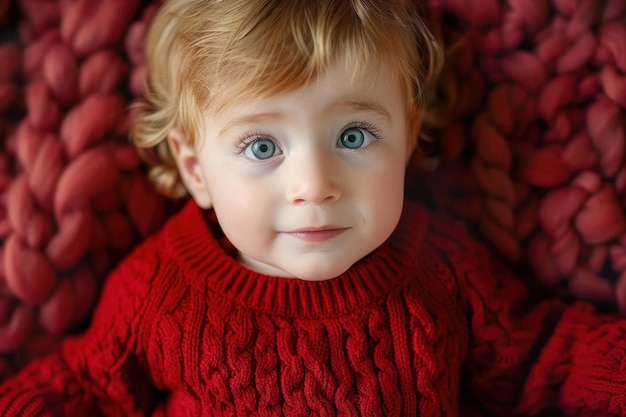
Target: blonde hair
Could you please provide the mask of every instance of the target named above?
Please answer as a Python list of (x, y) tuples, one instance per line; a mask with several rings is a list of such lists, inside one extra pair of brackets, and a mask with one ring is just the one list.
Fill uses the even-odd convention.
[(384, 61), (391, 66), (394, 76), (407, 90), (407, 110), (413, 118), (422, 110), (426, 92), (440, 71), (442, 55), (439, 41), (421, 17), (414, 0), (170, 0), (165, 3), (154, 18), (148, 35), (146, 49), (148, 74), (143, 97), (136, 105), (139, 111), (133, 130), (133, 141), (152, 166), (150, 175), (157, 188), (166, 195), (176, 198), (186, 194), (166, 140), (168, 133), (175, 127), (194, 145), (202, 128), (202, 112), (215, 104), (218, 99), (228, 102), (294, 90), (314, 79), (339, 58), (346, 59), (357, 69), (366, 69)]

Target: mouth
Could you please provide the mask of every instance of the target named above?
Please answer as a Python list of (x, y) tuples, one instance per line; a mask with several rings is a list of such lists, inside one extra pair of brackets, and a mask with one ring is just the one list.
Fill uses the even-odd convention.
[(287, 232), (286, 233), (291, 236), (306, 242), (323, 242), (331, 239), (342, 234), (350, 228), (331, 226), (323, 226), (325, 227), (307, 228), (299, 229)]

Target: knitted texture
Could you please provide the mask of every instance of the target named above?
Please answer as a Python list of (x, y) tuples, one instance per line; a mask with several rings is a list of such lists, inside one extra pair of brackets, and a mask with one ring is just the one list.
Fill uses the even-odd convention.
[[(425, 10), (444, 19), (443, 34), (454, 50), (448, 68), (455, 73), (455, 98), (450, 114), (457, 116), (453, 125), (440, 133), (443, 164), (433, 175), (410, 170), (409, 178), (440, 207), (477, 225), (486, 239), (513, 265), (529, 265), (543, 282), (575, 297), (613, 303), (626, 310), (626, 281), (624, 275), (624, 140), (625, 4), (622, 0), (554, 0), (550, 2), (518, 0), (425, 0)], [(141, 163), (126, 141), (132, 114), (125, 108), (139, 91), (145, 72), (142, 48), (143, 37), (159, 1), (119, 0), (0, 0), (0, 29), (12, 36), (0, 38), (0, 175), (0, 350), (25, 360), (34, 353), (45, 351), (93, 308), (104, 276), (137, 242), (163, 222), (163, 202), (145, 181)]]
[(0, 413), (4, 416), (41, 416), (63, 411), (68, 415), (174, 415), (197, 416), (272, 415), (429, 416), (458, 415), (462, 394), (503, 415), (537, 412), (547, 408), (559, 408), (568, 416), (595, 412), (625, 415), (623, 377), (626, 328), (614, 318), (595, 316), (592, 307), (581, 304), (567, 309), (558, 301), (531, 304), (523, 285), (500, 265), (491, 262), (488, 252), (470, 239), (463, 227), (447, 218), (431, 216), (421, 207), (408, 202), (399, 227), (390, 240), (341, 276), (329, 281), (311, 282), (260, 275), (244, 268), (228, 255), (211, 234), (198, 207), (192, 201), (164, 227), (163, 231), (143, 244), (111, 274), (92, 325), (87, 334), (67, 340), (57, 354), (35, 361), (0, 387)]
[(555, 0), (551, 2), (516, 0), (486, 0), (475, 2), (459, 0), (432, 0), (428, 3), (446, 17), (445, 34), (455, 48), (449, 68), (456, 73), (455, 112), (458, 117), (455, 123), (441, 134), (443, 168), (428, 178), (432, 186), (434, 199), (438, 205), (476, 224), (486, 239), (513, 265), (530, 265), (540, 281), (570, 296), (616, 305), (626, 315), (626, 221), (624, 214), (626, 179), (625, 162), (626, 52), (626, 3), (621, 0)]
[(16, 28), (16, 39), (0, 46), (0, 59), (11, 64), (0, 69), (0, 112), (10, 103), (17, 102), (23, 112), (14, 114), (13, 124), (2, 131), (6, 163), (0, 159), (0, 190), (4, 209), (0, 214), (0, 237), (3, 241), (0, 256), (0, 352), (18, 352), (22, 360), (46, 350), (75, 324), (86, 318), (92, 309), (103, 279), (113, 266), (142, 239), (161, 225), (165, 215), (165, 203), (148, 182), (139, 157), (126, 138), (133, 114), (126, 109), (141, 82), (141, 59), (135, 52), (141, 48), (143, 31), (130, 28), (135, 18), (137, 27), (142, 26), (139, 1), (113, 0), (100, 2), (21, 0), (19, 4), (19, 22)]
[[(0, 0), (0, 61), (3, 65), (0, 65), (0, 144), (5, 145), (5, 139), (15, 127), (16, 120), (23, 116), (22, 108), (19, 98), (20, 94), (19, 75), (22, 49), (13, 39), (12, 35), (14, 31), (11, 22), (11, 3), (7, 0)], [(0, 152), (0, 236), (6, 236), (10, 229), (10, 225), (6, 219), (7, 195), (6, 191), (13, 178), (12, 166), (15, 158), (5, 151), (4, 146)], [(16, 301), (3, 296), (0, 300), (0, 321), (5, 322), (8, 314), (15, 309)], [(0, 379), (3, 379), (13, 371), (10, 362), (0, 357)], [(13, 321), (13, 332), (19, 335), (28, 333), (28, 327), (21, 328), (22, 316)], [(0, 338), (5, 338), (1, 334)]]

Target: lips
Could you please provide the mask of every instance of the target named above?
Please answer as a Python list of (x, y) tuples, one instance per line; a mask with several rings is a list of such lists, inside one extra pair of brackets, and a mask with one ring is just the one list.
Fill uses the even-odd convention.
[(303, 241), (310, 242), (323, 242), (331, 239), (342, 234), (349, 229), (347, 228), (332, 226), (324, 226), (326, 227), (314, 228), (305, 228), (291, 231), (286, 233), (291, 236)]

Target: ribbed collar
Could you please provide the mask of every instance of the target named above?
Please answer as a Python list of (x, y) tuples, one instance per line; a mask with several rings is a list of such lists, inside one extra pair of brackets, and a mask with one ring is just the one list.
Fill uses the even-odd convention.
[(180, 266), (194, 287), (202, 287), (241, 306), (286, 317), (313, 318), (338, 317), (362, 308), (376, 301), (403, 283), (418, 260), (420, 249), (426, 230), (428, 215), (424, 208), (412, 202), (406, 202), (400, 223), (390, 239), (343, 274), (331, 280), (312, 282), (297, 279), (269, 276), (252, 271), (240, 264), (226, 252), (213, 234), (208, 224), (208, 216), (191, 199), (167, 224), (163, 230), (165, 241), (165, 255), (178, 260)]

